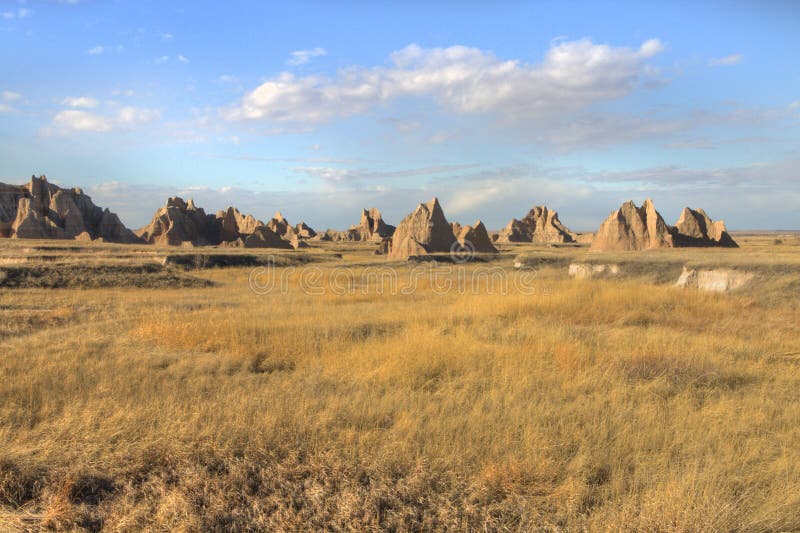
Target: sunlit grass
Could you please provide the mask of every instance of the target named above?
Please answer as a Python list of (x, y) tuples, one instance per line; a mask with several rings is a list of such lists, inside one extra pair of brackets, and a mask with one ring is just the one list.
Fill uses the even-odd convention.
[(35, 527), (125, 530), (158, 529), (504, 529), (688, 531), (764, 531), (800, 529), (800, 350), (797, 300), (782, 294), (769, 299), (750, 292), (716, 295), (647, 284), (635, 279), (574, 281), (546, 270), (534, 281), (533, 292), (437, 294), (424, 279), (413, 294), (382, 294), (369, 290), (341, 296), (304, 294), (298, 275), (291, 275), (287, 293), (254, 294), (248, 289), (246, 268), (197, 273), (217, 283), (215, 287), (174, 290), (7, 291), (0, 293), (0, 304), (14, 323), (23, 315), (32, 317), (28, 324), (0, 336), (0, 529)]

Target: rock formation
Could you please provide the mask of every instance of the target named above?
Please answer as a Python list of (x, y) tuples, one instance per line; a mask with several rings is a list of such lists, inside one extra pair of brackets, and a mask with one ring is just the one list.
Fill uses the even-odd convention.
[(63, 189), (55, 185), (48, 183), (45, 176), (37, 177), (33, 176), (27, 185), (19, 186), (0, 184), (0, 237), (44, 239), (68, 239), (95, 240), (120, 243), (132, 243), (141, 242), (136, 235), (125, 227), (114, 213), (93, 204), (90, 197), (79, 188)]
[(354, 224), (347, 230), (341, 231), (329, 229), (323, 233), (319, 233), (316, 238), (320, 240), (335, 241), (366, 241), (381, 242), (384, 238), (391, 237), (395, 231), (395, 227), (385, 223), (379, 210), (375, 208), (363, 209), (358, 224)]
[(754, 273), (743, 271), (738, 271), (730, 269), (689, 269), (684, 267), (681, 275), (679, 279), (676, 283), (676, 287), (687, 288), (696, 288), (703, 291), (720, 292), (726, 292), (740, 288), (748, 284), (754, 277)]
[(704, 246), (739, 247), (728, 233), (723, 221), (714, 221), (701, 209), (693, 209), (685, 207), (673, 231), (675, 246)]
[(661, 248), (670, 248), (674, 246), (672, 235), (669, 228), (661, 216), (656, 210), (652, 201), (648, 198), (641, 207), (637, 207), (632, 201), (627, 202), (614, 212), (603, 222), (592, 241), (591, 250), (607, 251), (643, 250)]
[(246, 236), (252, 234), (257, 227), (265, 225), (262, 222), (251, 215), (242, 215), (235, 207), (229, 207), (224, 211), (220, 211), (216, 213), (216, 222), (219, 226), (219, 239), (223, 242), (233, 242), (237, 240), (242, 236)]
[(578, 263), (570, 263), (568, 271), (569, 278), (582, 279), (587, 279), (599, 276), (608, 277), (620, 275), (620, 269), (618, 264), (600, 264)]
[(258, 226), (249, 236), (244, 239), (244, 248), (267, 248), (290, 249), (294, 248), (291, 242), (283, 238), (267, 226)]
[(204, 210), (195, 206), (191, 198), (187, 203), (179, 197), (169, 198), (167, 205), (156, 212), (150, 224), (137, 232), (146, 242), (161, 245), (184, 246), (199, 246), (216, 245), (226, 247), (246, 247), (295, 248), (302, 247), (297, 231), (289, 225), (285, 218), (279, 213), (266, 225), (251, 215), (244, 215), (235, 208), (230, 207), (213, 215), (206, 214)]
[(294, 228), (299, 237), (305, 239), (310, 239), (316, 237), (316, 232), (309, 226), (304, 222), (299, 222)]
[(472, 251), (476, 253), (499, 253), (493, 244), (482, 221), (478, 220), (473, 226), (464, 226), (458, 235), (457, 239), (463, 250)]
[(391, 252), (388, 254), (390, 259), (407, 259), (411, 257), (439, 253), (449, 253), (458, 247), (457, 241), (437, 199), (433, 198), (430, 202), (421, 204), (412, 213), (405, 217), (397, 227), (392, 238)]
[(268, 221), (267, 226), (268, 228), (280, 236), (283, 237), (287, 232), (291, 226), (286, 219), (281, 213), (280, 211), (277, 211), (273, 217), (273, 218)]
[(496, 242), (522, 242), (545, 243), (566, 243), (575, 241), (575, 235), (559, 221), (557, 212), (551, 210), (544, 206), (535, 206), (521, 220), (513, 219), (508, 224), (499, 234)]
[(199, 246), (219, 244), (221, 240), (220, 231), (221, 220), (213, 215), (209, 215), (201, 208), (196, 207), (191, 199), (187, 202), (177, 196), (168, 199), (167, 204), (156, 212), (150, 224), (138, 230), (137, 234), (148, 243), (160, 245), (183, 246)]

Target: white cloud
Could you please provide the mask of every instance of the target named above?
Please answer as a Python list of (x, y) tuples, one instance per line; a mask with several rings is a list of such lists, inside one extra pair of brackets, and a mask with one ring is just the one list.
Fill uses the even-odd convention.
[(429, 176), (446, 174), (476, 167), (476, 164), (454, 164), (452, 165), (442, 165), (396, 170), (387, 170), (363, 168), (337, 167), (294, 167), (292, 171), (311, 177), (316, 178), (328, 183), (337, 183), (366, 181)]
[(69, 130), (77, 131), (106, 132), (112, 130), (112, 123), (110, 118), (84, 111), (74, 110), (65, 110), (56, 114), (53, 120), (54, 125)]
[(4, 101), (9, 102), (16, 101), (22, 99), (22, 94), (15, 92), (6, 90), (0, 93), (0, 98)]
[(169, 41), (173, 39), (174, 38), (173, 34), (169, 33), (162, 33), (161, 38), (164, 41)]
[(793, 110), (796, 109), (800, 109), (800, 100), (799, 100), (792, 102), (789, 106), (789, 108)]
[(533, 119), (576, 111), (596, 103), (623, 97), (639, 87), (653, 72), (644, 61), (663, 50), (663, 45), (656, 39), (647, 40), (637, 49), (597, 44), (584, 40), (557, 43), (550, 48), (541, 64), (533, 65), (514, 60), (502, 60), (490, 52), (462, 46), (428, 49), (412, 45), (391, 54), (391, 67), (353, 67), (342, 70), (334, 77), (318, 76), (297, 76), (288, 72), (281, 73), (246, 94), (238, 104), (223, 111), (228, 119), (317, 124), (365, 112), (378, 104), (405, 97), (431, 98), (446, 109), (458, 113), (495, 113), (510, 119)]
[(99, 46), (99, 45), (94, 47), (87, 50), (87, 53), (91, 55), (98, 55), (102, 54), (105, 50), (105, 46)]
[(169, 60), (169, 56), (163, 55), (153, 60), (154, 63), (157, 64), (162, 64), (168, 61)]
[(147, 123), (156, 119), (160, 114), (155, 110), (126, 106), (113, 113), (109, 114), (94, 113), (80, 110), (64, 110), (57, 113), (53, 119), (54, 126), (62, 132), (72, 131), (77, 132), (109, 132), (115, 130), (128, 130), (135, 126)]
[(85, 108), (89, 109), (97, 107), (98, 103), (96, 99), (89, 97), (81, 96), (83, 97), (70, 97), (63, 99), (61, 103), (67, 106), (77, 108)]
[(15, 11), (11, 10), (0, 13), (0, 17), (7, 20), (28, 18), (33, 15), (33, 11), (27, 8), (21, 7)]
[(218, 80), (223, 83), (234, 83), (238, 82), (238, 78), (232, 75), (223, 75), (219, 76)]
[(177, 56), (177, 60), (182, 63), (185, 64), (189, 63), (190, 61), (188, 58), (180, 54)]
[(290, 57), (287, 61), (287, 64), (293, 66), (299, 66), (308, 63), (312, 58), (326, 55), (328, 53), (324, 48), (316, 47), (309, 50), (300, 50), (291, 52)]
[(733, 54), (719, 58), (713, 58), (708, 62), (712, 66), (734, 66), (739, 64), (743, 59), (744, 55), (740, 53), (736, 53), (738, 54)]
[(9, 105), (0, 103), (0, 114), (4, 114), (16, 112), (16, 109)]

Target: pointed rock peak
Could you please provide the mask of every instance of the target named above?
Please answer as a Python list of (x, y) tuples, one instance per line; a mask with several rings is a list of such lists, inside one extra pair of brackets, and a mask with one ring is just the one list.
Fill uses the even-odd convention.
[(273, 217), (276, 220), (280, 222), (286, 222), (286, 220), (284, 216), (282, 214), (280, 210), (276, 211)]
[(180, 197), (176, 196), (174, 197), (170, 197), (167, 201), (166, 207), (176, 207), (182, 210), (186, 209), (186, 202)]
[(186, 208), (191, 210), (195, 210), (196, 208), (195, 204), (192, 198), (190, 198), (187, 203), (186, 206)]

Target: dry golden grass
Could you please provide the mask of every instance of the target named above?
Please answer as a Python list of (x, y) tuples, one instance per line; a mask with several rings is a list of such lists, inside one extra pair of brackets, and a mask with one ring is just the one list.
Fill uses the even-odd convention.
[[(216, 282), (213, 287), (173, 289), (0, 289), (0, 530), (76, 529), (124, 531), (155, 530), (476, 530), (784, 531), (800, 529), (800, 309), (796, 289), (800, 248), (756, 240), (737, 252), (756, 262), (785, 264), (781, 280), (762, 278), (755, 288), (722, 296), (645, 283), (640, 279), (570, 281), (559, 267), (544, 268), (529, 295), (510, 288), (509, 294), (437, 293), (423, 279), (414, 294), (381, 294), (374, 290), (314, 296), (301, 291), (298, 271), (290, 277), (289, 292), (258, 295), (248, 290), (248, 268), (204, 270), (192, 274)], [(360, 265), (379, 260), (356, 248), (321, 266), (326, 275), (339, 265)], [(681, 260), (731, 262), (742, 256), (681, 250)], [(584, 250), (542, 251), (517, 247), (496, 265), (509, 269), (514, 252), (587, 255)], [(401, 265), (401, 279), (413, 266)]]

